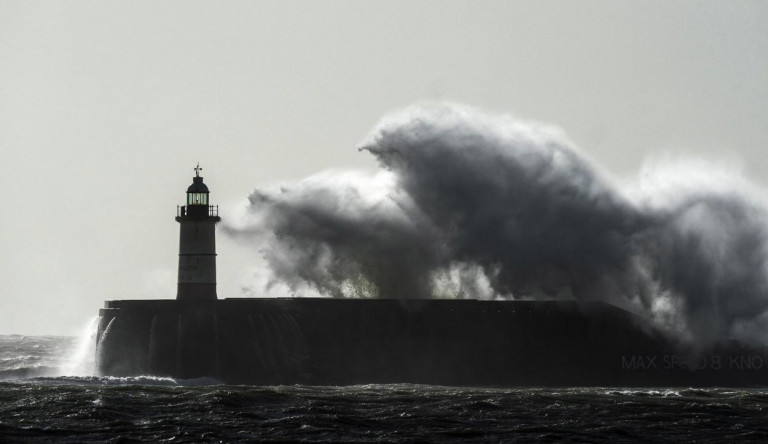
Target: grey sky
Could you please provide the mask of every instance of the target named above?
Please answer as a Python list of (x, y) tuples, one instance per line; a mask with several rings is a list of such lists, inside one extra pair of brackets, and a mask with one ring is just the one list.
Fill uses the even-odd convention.
[[(740, 164), (745, 174), (765, 187), (768, 164), (768, 1), (651, 1), (569, 2), (564, 1), (208, 2), (44, 2), (0, 1), (0, 144), (4, 216), (0, 238), (0, 333), (73, 334), (97, 313), (104, 299), (173, 298), (175, 291), (178, 227), (173, 218), (198, 161), (225, 219), (257, 185), (301, 178), (327, 168), (375, 170), (374, 158), (356, 150), (358, 144), (385, 113), (421, 100), (450, 100), (560, 126), (591, 159), (616, 177), (631, 177), (649, 156), (693, 156)], [(259, 261), (257, 255), (219, 236), (219, 297), (234, 297)]]

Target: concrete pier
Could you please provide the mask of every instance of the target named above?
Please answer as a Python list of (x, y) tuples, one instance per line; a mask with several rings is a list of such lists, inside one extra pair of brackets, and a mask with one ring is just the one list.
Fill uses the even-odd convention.
[[(725, 344), (706, 351), (686, 351), (645, 326), (631, 314), (606, 304), (553, 301), (403, 300), (350, 300), (311, 298), (280, 298), (272, 299), (227, 299), (215, 301), (149, 300), (108, 301), (101, 311), (98, 339), (98, 370), (105, 376), (153, 375), (186, 378), (208, 377), (234, 384), (306, 384), (335, 385), (377, 383), (412, 383), (483, 386), (765, 386), (768, 382), (768, 357), (763, 351)], [(740, 359), (750, 365), (733, 366)]]

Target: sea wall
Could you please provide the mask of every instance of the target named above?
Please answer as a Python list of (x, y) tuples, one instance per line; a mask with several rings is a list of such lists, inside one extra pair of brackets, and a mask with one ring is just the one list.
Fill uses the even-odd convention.
[[(751, 386), (768, 384), (768, 357), (762, 352), (731, 345), (694, 353), (677, 346), (627, 312), (602, 303), (547, 301), (411, 300), (350, 300), (315, 298), (260, 298), (207, 301), (145, 300), (107, 301), (100, 314), (97, 350), (98, 371), (104, 376), (152, 375), (185, 378), (210, 377), (230, 383), (267, 384), (320, 384), (325, 385), (404, 382), (449, 385), (500, 386)], [(733, 367), (734, 356), (750, 366)], [(757, 368), (755, 356), (765, 359), (766, 366)], [(721, 365), (713, 365), (716, 355)]]

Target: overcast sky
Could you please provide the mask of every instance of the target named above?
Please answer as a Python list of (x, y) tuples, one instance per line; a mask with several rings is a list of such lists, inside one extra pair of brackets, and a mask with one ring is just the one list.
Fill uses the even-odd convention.
[[(448, 100), (560, 126), (590, 159), (617, 178), (632, 177), (649, 157), (695, 157), (730, 163), (765, 188), (768, 182), (768, 45), (768, 1), (415, 1), (201, 2), (189, 1), (33, 2), (0, 0), (0, 151), (2, 158), (3, 221), (0, 228), (0, 334), (74, 334), (96, 315), (104, 299), (175, 298), (178, 230), (174, 217), (199, 160), (214, 203), (219, 203), (224, 218), (232, 218), (254, 187), (298, 179), (326, 169), (377, 169), (370, 155), (355, 148), (384, 114), (422, 100)], [(236, 297), (260, 262), (257, 253), (218, 236), (219, 297)]]

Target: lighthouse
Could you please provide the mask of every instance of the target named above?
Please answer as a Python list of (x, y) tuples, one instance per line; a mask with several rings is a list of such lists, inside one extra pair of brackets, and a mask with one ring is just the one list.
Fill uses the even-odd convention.
[(180, 225), (179, 260), (178, 275), (177, 300), (217, 300), (216, 284), (215, 224), (219, 222), (218, 211), (218, 206), (209, 205), (209, 190), (200, 174), (201, 169), (198, 163), (194, 169), (195, 173), (192, 184), (187, 189), (186, 205), (177, 206), (177, 214), (175, 219)]

